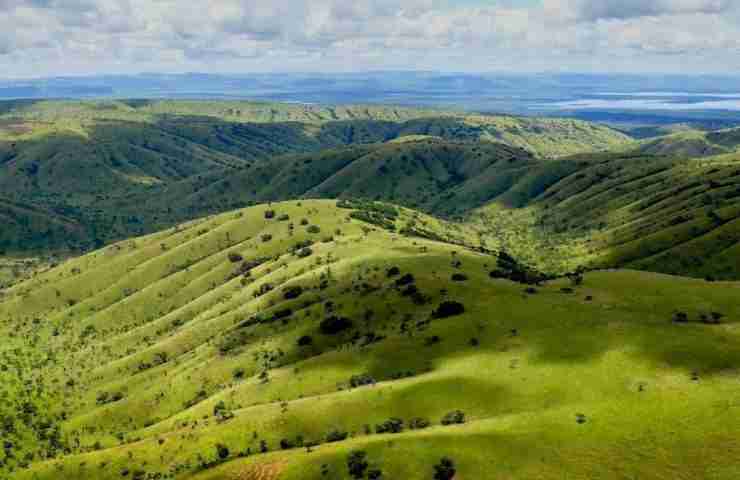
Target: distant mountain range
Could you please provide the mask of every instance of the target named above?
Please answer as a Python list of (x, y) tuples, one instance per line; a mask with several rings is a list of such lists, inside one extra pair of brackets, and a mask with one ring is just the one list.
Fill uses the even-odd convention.
[[(16, 80), (0, 80), (0, 99), (83, 98), (152, 98), (253, 99), (283, 102), (337, 104), (378, 103), (444, 107), (474, 111), (563, 116), (614, 123), (660, 124), (686, 122), (709, 124), (714, 128), (724, 128), (740, 123), (740, 107), (732, 108), (733, 95), (739, 95), (737, 78), (714, 76), (688, 77), (684, 76), (565, 74), (488, 74), (413, 72), (368, 72), (364, 73), (293, 73), (228, 75), (197, 73), (175, 74), (148, 73), (133, 75), (114, 75), (79, 77), (62, 77)], [(696, 104), (704, 101), (707, 107), (673, 110), (672, 105)], [(720, 103), (712, 103), (718, 96), (724, 100)], [(660, 101), (663, 108), (656, 108), (655, 100)], [(624, 99), (630, 100), (625, 109)]]

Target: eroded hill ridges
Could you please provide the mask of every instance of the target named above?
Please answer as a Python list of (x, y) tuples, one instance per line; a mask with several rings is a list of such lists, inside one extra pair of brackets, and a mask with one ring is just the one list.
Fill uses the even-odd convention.
[[(247, 168), (226, 177), (216, 172), (148, 194), (158, 199), (144, 215), (144, 223), (157, 224), (157, 219), (174, 218), (187, 219), (202, 211), (213, 213), (244, 205), (291, 197), (376, 198), (456, 219), (476, 230), (480, 242), (510, 251), (548, 271), (567, 272), (580, 266), (600, 268), (627, 267), (691, 276), (736, 279), (740, 273), (736, 255), (740, 168), (737, 154), (694, 159), (623, 154), (584, 155), (542, 162), (508, 146), (470, 143), (452, 144), (434, 140), (424, 139), (402, 144), (354, 147), (311, 154), (274, 158), (269, 164)], [(165, 212), (156, 206), (171, 205)]]
[[(737, 279), (740, 272), (737, 250), (740, 243), (740, 156), (733, 154), (702, 159), (683, 159), (634, 156), (605, 156), (552, 164), (532, 173), (500, 199), (503, 204), (527, 207), (514, 211), (494, 204), (479, 211), (484, 231), (526, 230), (521, 234), (543, 248), (554, 262), (565, 260), (565, 269), (580, 265), (600, 268), (617, 266), (711, 278)], [(512, 244), (508, 249), (531, 262), (544, 265), (536, 260), (537, 254)]]
[(718, 155), (737, 152), (740, 142), (740, 129), (736, 128), (726, 129), (706, 132), (704, 131), (690, 130), (663, 136), (648, 140), (642, 142), (639, 148), (642, 153), (656, 155), (683, 157), (697, 157)]
[[(530, 287), (499, 277), (499, 258), (456, 245), (393, 233), (380, 225), (406, 231), (409, 225), (457, 242), (469, 241), (469, 232), (413, 212), (380, 205), (371, 210), (339, 208), (331, 201), (294, 201), (260, 206), (199, 221), (151, 236), (127, 241), (71, 261), (14, 288), (0, 305), (0, 317), (13, 346), (2, 350), (6, 365), (33, 360), (36, 370), (13, 368), (0, 372), (11, 402), (2, 414), (14, 419), (22, 435), (14, 437), (11, 478), (108, 478), (161, 476), (165, 478), (250, 478), (260, 472), (285, 478), (346, 477), (349, 452), (360, 450), (386, 477), (427, 479), (442, 456), (451, 457), (460, 473), (473, 478), (514, 475), (560, 478), (565, 470), (577, 478), (675, 474), (676, 465), (689, 477), (712, 469), (720, 479), (735, 476), (737, 417), (727, 399), (737, 394), (738, 311), (736, 283), (715, 283), (636, 272), (598, 272)], [(48, 427), (33, 422), (24, 428), (22, 404), (28, 400), (49, 412)], [(697, 455), (696, 437), (708, 446)], [(29, 463), (29, 470), (16, 470), (18, 463)], [(35, 385), (31, 395), (22, 385)], [(58, 459), (44, 462), (52, 451)]]

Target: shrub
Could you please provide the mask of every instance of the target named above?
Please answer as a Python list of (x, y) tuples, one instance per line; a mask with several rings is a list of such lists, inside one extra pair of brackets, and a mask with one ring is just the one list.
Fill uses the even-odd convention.
[(429, 427), (431, 423), (428, 419), (420, 417), (417, 417), (412, 419), (409, 423), (409, 428), (413, 430), (423, 429)]
[(404, 420), (397, 418), (391, 418), (380, 424), (376, 425), (376, 433), (381, 434), (386, 433), (390, 433), (394, 434), (403, 432), (404, 427)]
[(237, 263), (243, 260), (243, 256), (238, 253), (234, 252), (230, 252), (228, 255), (228, 259), (233, 263)]
[(292, 286), (287, 288), (286, 288), (283, 295), (286, 300), (295, 299), (299, 297), (303, 294), (303, 288), (300, 286)]
[(459, 410), (454, 411), (450, 412), (443, 416), (441, 420), (441, 424), (446, 426), (448, 425), (461, 424), (465, 423), (465, 414)]
[(387, 270), (387, 277), (389, 278), (394, 277), (400, 275), (400, 271), (399, 267), (395, 266)]
[(276, 219), (279, 221), (288, 221), (290, 218), (288, 214), (282, 214)]
[(300, 258), (304, 258), (308, 257), (313, 254), (313, 251), (310, 247), (306, 247), (301, 249), (296, 252), (296, 256)]
[(441, 338), (439, 336), (435, 335), (425, 339), (425, 342), (424, 342), (426, 346), (431, 346), (437, 344), (441, 342)]
[(313, 344), (313, 340), (311, 336), (305, 335), (304, 335), (297, 340), (297, 344), (300, 348), (301, 347), (309, 346)]
[(673, 321), (676, 323), (687, 323), (688, 321), (688, 315), (684, 312), (677, 312), (674, 314)]
[(412, 284), (415, 282), (415, 277), (411, 274), (407, 274), (395, 281), (396, 286), (404, 286)]
[(351, 320), (344, 317), (332, 316), (320, 322), (320, 330), (322, 334), (329, 335), (334, 335), (346, 330), (352, 328), (353, 324)]
[(289, 449), (294, 448), (294, 444), (288, 439), (283, 439), (281, 440), (280, 441), (280, 448), (284, 450), (288, 450)]
[(293, 313), (292, 309), (280, 309), (282, 310), (277, 310), (274, 314), (271, 320), (274, 321), (285, 319), (291, 317)]
[(265, 234), (261, 235), (261, 241), (264, 243), (266, 243), (272, 240), (273, 236), (270, 234)]
[(446, 318), (463, 314), (465, 311), (464, 305), (456, 301), (446, 301), (441, 303), (438, 307), (432, 314), (433, 318), (439, 319)]
[(365, 472), (369, 466), (367, 459), (366, 461), (367, 456), (366, 452), (362, 451), (355, 451), (350, 453), (347, 460), (348, 471), (350, 476), (355, 479), (363, 479), (365, 475)]
[(382, 471), (378, 469), (372, 469), (367, 471), (367, 479), (370, 480), (377, 480), (381, 478), (382, 476)]
[(468, 276), (462, 273), (455, 273), (451, 276), (451, 280), (457, 282), (463, 282), (468, 280)]
[(327, 434), (326, 441), (330, 443), (342, 441), (347, 440), (349, 433), (345, 431), (336, 430), (336, 429), (331, 431)]
[(265, 211), (264, 216), (265, 219), (271, 219), (275, 217), (275, 211), (271, 209)]
[(368, 385), (372, 385), (376, 383), (376, 380), (370, 375), (366, 373), (357, 375), (353, 375), (350, 379), (350, 387), (355, 388), (362, 386)]
[(309, 224), (309, 220), (307, 218), (303, 218), (302, 220), (301, 218), (300, 224), (303, 226), (307, 226)]
[(321, 232), (321, 230), (319, 226), (315, 225), (312, 225), (307, 228), (307, 232), (311, 234), (317, 234)]
[(217, 452), (219, 459), (224, 460), (228, 458), (230, 453), (229, 449), (224, 445), (222, 444), (217, 444), (216, 446)]
[(450, 459), (444, 456), (440, 461), (440, 463), (434, 466), (434, 480), (451, 480), (455, 477), (456, 473), (454, 462)]

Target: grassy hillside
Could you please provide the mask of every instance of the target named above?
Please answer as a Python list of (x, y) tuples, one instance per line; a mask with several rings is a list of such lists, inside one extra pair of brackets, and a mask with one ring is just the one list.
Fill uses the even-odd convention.
[(325, 150), (317, 153), (277, 157), (265, 162), (226, 173), (219, 171), (148, 191), (137, 198), (127, 198), (114, 208), (132, 215), (140, 215), (143, 223), (165, 227), (173, 222), (253, 204), (292, 198), (362, 198), (379, 199), (418, 208), (441, 215), (460, 214), (482, 205), (506, 191), (520, 178), (540, 163), (525, 151), (495, 143), (451, 143), (431, 138), (405, 142), (357, 146)]
[(639, 149), (644, 154), (686, 157), (695, 157), (716, 155), (736, 152), (740, 146), (740, 128), (707, 132), (699, 131), (687, 131), (660, 137), (643, 142)]
[(628, 271), (599, 272), (528, 286), (508, 280), (532, 278), (506, 256), (483, 252), (473, 231), (388, 205), (324, 201), (295, 201), (249, 208), (179, 226), (148, 237), (131, 239), (69, 262), (6, 291), (0, 306), (0, 383), (1, 475), (12, 480), (160, 478), (209, 480), (264, 479), (379, 478), (430, 479), (439, 471), (455, 478), (570, 478), (733, 479), (740, 475), (737, 404), (740, 351), (738, 286)]
[[(54, 224), (73, 222), (79, 229), (74, 235), (52, 235), (29, 220), (26, 227), (11, 223), (0, 238), (0, 248), (24, 253), (43, 247), (72, 250), (89, 249), (103, 242), (153, 232), (156, 225), (141, 222), (139, 209), (122, 216), (117, 208), (131, 198), (141, 199), (161, 187), (214, 174), (229, 177), (233, 172), (286, 154), (315, 153), (325, 149), (433, 137), (451, 142), (502, 143), (526, 150), (534, 156), (549, 157), (626, 145), (630, 142), (624, 135), (605, 127), (569, 120), (533, 119), (499, 116), (476, 116), (453, 112), (378, 106), (347, 106), (339, 107), (220, 101), (30, 101), (0, 102), (0, 191), (4, 200), (44, 210)], [(186, 218), (195, 218), (211, 210), (200, 209)], [(156, 200), (146, 200), (134, 206), (149, 205)], [(173, 225), (181, 216), (164, 226)], [(172, 207), (161, 203), (160, 209)]]
[[(360, 105), (330, 106), (251, 102), (245, 101), (124, 100), (120, 101), (34, 101), (0, 102), (0, 137), (13, 138), (63, 129), (79, 130), (92, 123), (103, 122), (126, 122), (155, 124), (163, 120), (184, 119), (189, 122), (199, 116), (201, 123), (207, 119), (221, 124), (263, 126), (276, 124), (301, 134), (308, 128), (319, 140), (335, 144), (370, 143), (390, 140), (410, 135), (433, 135), (452, 140), (495, 140), (528, 150), (534, 154), (544, 157), (555, 157), (569, 154), (604, 150), (631, 144), (629, 137), (605, 126), (569, 119), (532, 118), (497, 115), (483, 115), (441, 110), (387, 106), (366, 106)], [(271, 132), (271, 137), (276, 140), (280, 132)]]
[(552, 163), (531, 172), (495, 202), (476, 212), (472, 219), (484, 230), (482, 236), (500, 238), (508, 249), (530, 262), (552, 270), (566, 271), (582, 265), (599, 268), (618, 266), (668, 273), (727, 279), (740, 279), (740, 155), (733, 154), (706, 158), (686, 159), (614, 155), (579, 157)]

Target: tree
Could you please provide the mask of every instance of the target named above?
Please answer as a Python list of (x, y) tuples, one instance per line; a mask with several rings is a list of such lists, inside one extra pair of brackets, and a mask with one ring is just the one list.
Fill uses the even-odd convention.
[(446, 426), (456, 424), (461, 424), (465, 423), (465, 413), (459, 410), (455, 410), (446, 414), (441, 420), (441, 424)]
[(434, 480), (452, 480), (456, 473), (456, 469), (453, 460), (447, 457), (443, 457), (440, 461), (440, 463), (434, 466)]
[(440, 319), (446, 318), (463, 314), (465, 311), (464, 305), (462, 303), (454, 301), (443, 301), (438, 307), (432, 314), (433, 318)]
[(222, 444), (217, 444), (216, 447), (218, 456), (220, 460), (224, 460), (228, 458), (230, 453), (229, 449), (224, 445)]
[(352, 478), (357, 479), (362, 479), (369, 465), (366, 459), (368, 455), (363, 451), (355, 451), (350, 453), (347, 460), (347, 465), (349, 474)]

